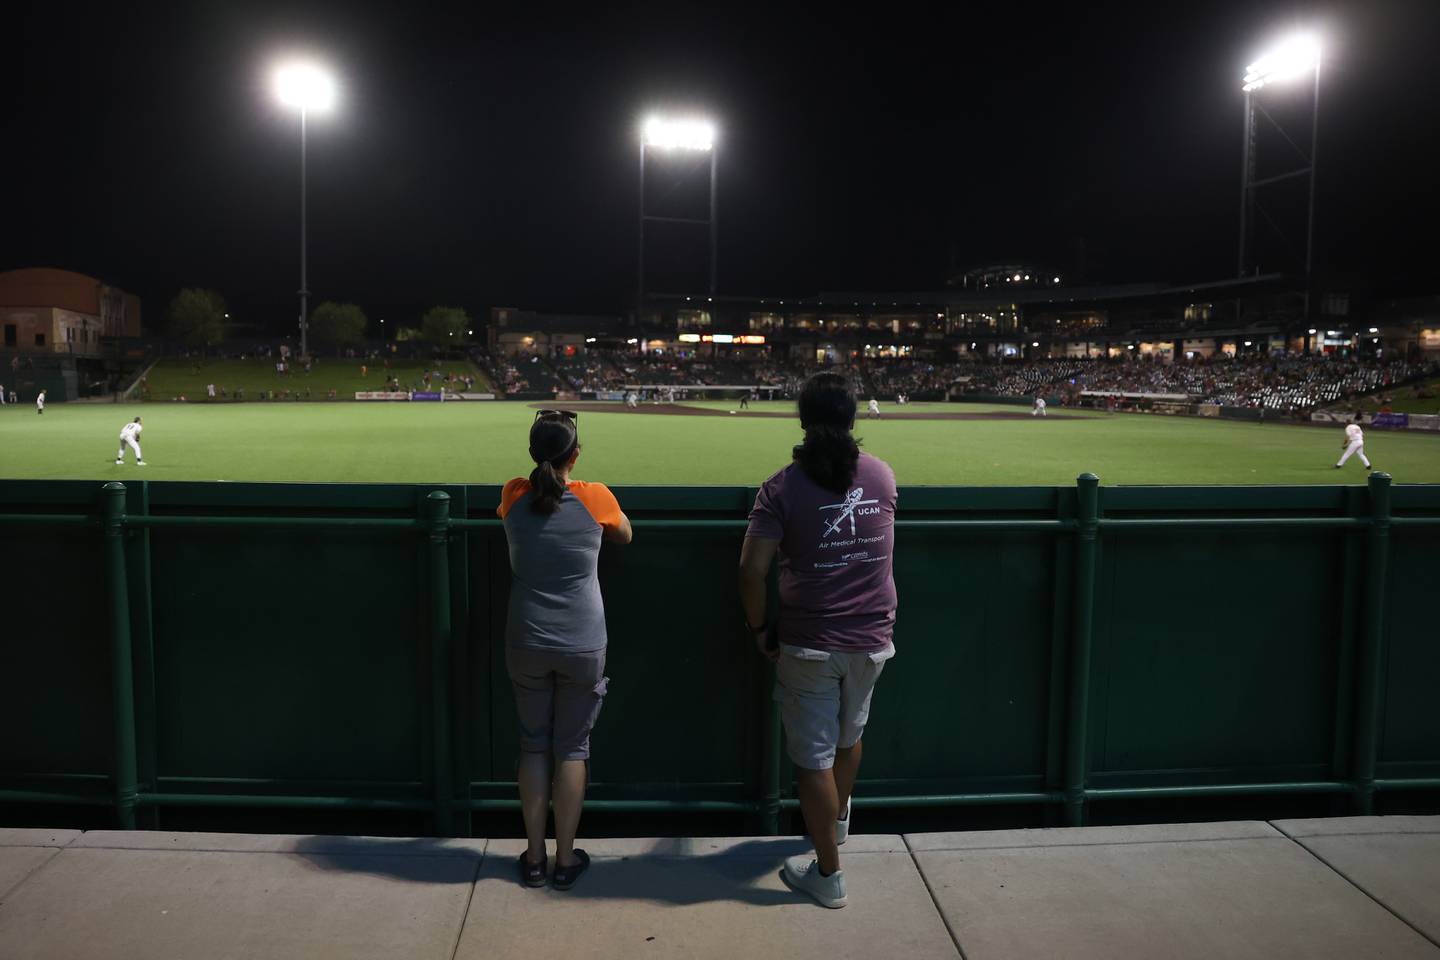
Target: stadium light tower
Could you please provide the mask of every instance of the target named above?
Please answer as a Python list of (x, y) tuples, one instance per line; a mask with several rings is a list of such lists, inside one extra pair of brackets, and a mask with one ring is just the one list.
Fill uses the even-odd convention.
[[(681, 119), (654, 115), (646, 119), (641, 128), (639, 159), (639, 217), (637, 271), (637, 320), (643, 307), (645, 283), (644, 262), (644, 238), (646, 221), (707, 225), (709, 229), (709, 295), (712, 301), (716, 293), (717, 259), (717, 154), (715, 125), (710, 120), (695, 118)], [(709, 219), (678, 218), (647, 215), (645, 209), (645, 164), (647, 148), (667, 153), (690, 152), (708, 152), (710, 161)]]
[(323, 67), (311, 62), (293, 62), (281, 66), (274, 72), (274, 88), (278, 99), (284, 106), (300, 111), (301, 177), (300, 312), (299, 317), (300, 339), (300, 356), (308, 356), (308, 302), (306, 220), (306, 186), (307, 120), (310, 112), (322, 113), (331, 109), (335, 100), (335, 84), (333, 78)]
[[(1308, 181), (1308, 197), (1304, 262), (1305, 282), (1305, 314), (1309, 318), (1313, 250), (1316, 160), (1318, 149), (1318, 132), (1321, 61), (1321, 43), (1315, 34), (1302, 33), (1287, 37), (1248, 66), (1242, 80), (1242, 89), (1245, 95), (1240, 236), (1237, 274), (1243, 278), (1250, 266), (1249, 227), (1257, 208), (1256, 192), (1263, 187), (1304, 176)], [(1307, 156), (1264, 106), (1257, 96), (1266, 88), (1300, 79), (1313, 72), (1310, 149)], [(1256, 180), (1255, 118), (1258, 111), (1302, 157), (1303, 165)]]

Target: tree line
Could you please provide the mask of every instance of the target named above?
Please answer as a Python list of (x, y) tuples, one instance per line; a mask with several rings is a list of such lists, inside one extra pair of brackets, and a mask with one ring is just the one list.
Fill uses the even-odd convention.
[[(172, 299), (166, 311), (166, 330), (169, 336), (200, 349), (217, 346), (225, 341), (229, 332), (228, 311), (223, 297), (215, 290), (203, 288), (183, 288)], [(325, 301), (313, 308), (308, 319), (308, 337), (314, 344), (339, 350), (366, 342), (370, 324), (366, 313), (357, 304)], [(396, 331), (396, 339), (424, 341), (438, 347), (462, 345), (469, 341), (472, 322), (463, 307), (434, 306), (420, 318), (419, 327), (399, 326)]]

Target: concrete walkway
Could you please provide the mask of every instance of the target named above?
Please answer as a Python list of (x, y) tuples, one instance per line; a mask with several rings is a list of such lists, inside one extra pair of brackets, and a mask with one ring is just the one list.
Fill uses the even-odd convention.
[(984, 958), (1397, 957), (1440, 958), (1440, 817), (1390, 817), (905, 835), (855, 835), (842, 850), (851, 906), (829, 912), (790, 892), (776, 876), (782, 858), (807, 849), (793, 839), (584, 840), (594, 864), (573, 890), (525, 889), (515, 883), (514, 861), (524, 842), (0, 829), (0, 958), (419, 958), (423, 960), (566, 957)]

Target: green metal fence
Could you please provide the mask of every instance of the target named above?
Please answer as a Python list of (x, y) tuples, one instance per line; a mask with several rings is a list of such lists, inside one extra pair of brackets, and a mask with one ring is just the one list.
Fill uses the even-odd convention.
[[(1440, 540), (1440, 487), (1395, 486), (1381, 473), (1366, 487), (1102, 487), (1088, 474), (1070, 488), (902, 488), (895, 563), (900, 600), (895, 657), (876, 693), (856, 805), (893, 808), (1032, 803), (1079, 825), (1093, 802), (1156, 797), (1331, 794), (1368, 813), (1378, 792), (1440, 788), (1440, 638), (1433, 611), (1433, 559)], [(150, 822), (166, 806), (428, 812), (438, 834), (467, 833), (472, 811), (514, 810), (518, 733), (502, 653), (509, 564), (494, 486), (307, 485), (2, 481), (0, 503), (8, 596), (0, 661), (0, 802), (111, 807), (123, 828)], [(612, 684), (595, 738), (590, 810), (749, 813), (769, 833), (793, 800), (768, 668), (740, 628), (734, 573), (753, 488), (617, 488), (637, 530), (635, 544), (601, 551)]]

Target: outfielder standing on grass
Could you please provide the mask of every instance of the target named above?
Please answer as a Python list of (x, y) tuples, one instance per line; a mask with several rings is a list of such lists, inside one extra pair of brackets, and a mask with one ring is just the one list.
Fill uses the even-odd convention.
[(142, 417), (136, 416), (133, 421), (124, 425), (119, 434), (120, 444), (115, 463), (119, 465), (123, 464), (126, 445), (134, 451), (137, 466), (145, 466), (138, 440), (142, 431)]
[(1373, 469), (1364, 452), (1364, 438), (1362, 428), (1356, 423), (1351, 423), (1345, 427), (1344, 436), (1342, 443), (1343, 452), (1339, 460), (1335, 465), (1335, 469), (1340, 469), (1352, 454), (1356, 455), (1367, 471)]
[(37, 414), (43, 414), (45, 403), (45, 390), (40, 390), (36, 398)]
[[(897, 493), (892, 469), (884, 461), (861, 452), (852, 435), (857, 406), (853, 385), (841, 375), (820, 372), (804, 383), (798, 403), (805, 442), (793, 449), (793, 462), (767, 480), (755, 500), (742, 550), (738, 580), (747, 625), (760, 652), (775, 663), (774, 699), (779, 702), (789, 756), (796, 766), (801, 808), (816, 856), (787, 859), (781, 875), (787, 884), (831, 909), (846, 906), (847, 893), (837, 847), (849, 837), (851, 794), (861, 760), (861, 742), (874, 685), (894, 650), (892, 638), (897, 602), (892, 567)], [(774, 625), (766, 619), (768, 569), (779, 553), (779, 619)]]

